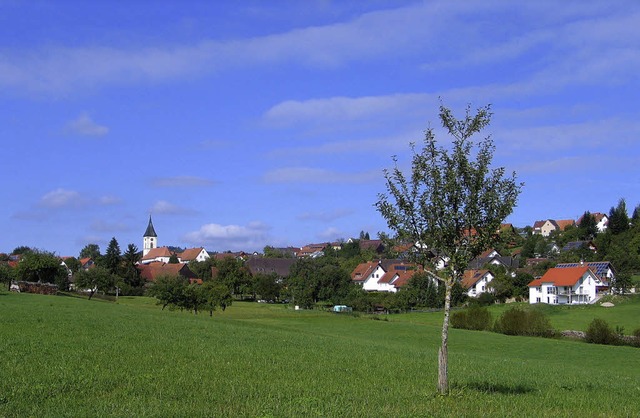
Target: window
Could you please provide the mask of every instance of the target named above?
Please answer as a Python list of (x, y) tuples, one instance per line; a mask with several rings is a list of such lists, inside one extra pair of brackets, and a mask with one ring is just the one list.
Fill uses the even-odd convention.
[(536, 300), (537, 303), (540, 303), (541, 302), (541, 298), (539, 297), (537, 297)]

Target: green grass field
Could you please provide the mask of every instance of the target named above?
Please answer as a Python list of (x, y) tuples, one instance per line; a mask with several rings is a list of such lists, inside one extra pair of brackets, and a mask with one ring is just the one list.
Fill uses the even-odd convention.
[[(506, 336), (492, 333), (452, 330), (450, 337), (450, 376), (453, 394), (446, 397), (435, 395), (436, 354), (439, 343), (441, 313), (394, 315), (388, 321), (311, 311), (295, 311), (279, 305), (236, 303), (225, 312), (216, 311), (213, 318), (176, 311), (162, 311), (148, 298), (122, 298), (116, 303), (80, 298), (0, 293), (0, 416), (248, 416), (252, 417), (327, 416), (353, 417), (456, 416), (580, 416), (584, 417), (637, 416), (640, 410), (640, 350), (636, 348), (592, 345), (575, 341)], [(555, 327), (580, 330), (579, 310), (551, 315)], [(632, 303), (622, 315), (639, 319), (640, 304)]]

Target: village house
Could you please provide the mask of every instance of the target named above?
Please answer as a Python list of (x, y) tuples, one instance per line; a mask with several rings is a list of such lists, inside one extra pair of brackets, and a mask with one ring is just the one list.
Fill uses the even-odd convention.
[(600, 279), (596, 273), (587, 265), (580, 265), (573, 267), (557, 267), (549, 269), (542, 277), (534, 280), (529, 285), (529, 300), (530, 304), (542, 303), (551, 304), (583, 304), (594, 303), (598, 298), (600, 293), (608, 289), (607, 283)]
[(494, 278), (493, 274), (489, 270), (483, 269), (472, 269), (468, 270), (465, 270), (461, 284), (466, 291), (467, 296), (476, 298), (483, 293), (489, 291), (489, 284)]
[(536, 221), (533, 226), (533, 234), (539, 234), (547, 238), (552, 232), (557, 231), (563, 231), (570, 226), (575, 225), (575, 220), (558, 220), (548, 219), (546, 220)]
[(388, 292), (395, 293), (407, 284), (413, 275), (419, 270), (416, 265), (406, 263), (401, 260), (381, 260), (362, 263), (355, 268), (351, 274), (352, 282), (362, 286), (363, 290), (369, 291)]
[[(605, 213), (596, 212), (591, 214), (594, 218), (596, 222), (596, 227), (598, 231), (599, 232), (603, 232), (607, 229), (608, 225), (608, 217)], [(581, 216), (575, 224), (580, 225), (583, 217)]]

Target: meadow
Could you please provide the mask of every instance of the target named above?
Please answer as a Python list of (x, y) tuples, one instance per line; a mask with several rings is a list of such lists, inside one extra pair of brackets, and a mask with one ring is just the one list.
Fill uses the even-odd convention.
[[(224, 312), (216, 311), (213, 317), (177, 311), (163, 311), (149, 298), (121, 298), (117, 303), (69, 297), (0, 293), (0, 416), (239, 416), (264, 417), (315, 416), (365, 417), (486, 416), (636, 416), (640, 410), (640, 352), (638, 348), (594, 345), (577, 341), (508, 336), (487, 332), (452, 330), (450, 337), (451, 396), (436, 396), (436, 352), (439, 345), (441, 313), (408, 314), (377, 317), (340, 315), (315, 311), (296, 311), (283, 305), (236, 303)], [(555, 326), (566, 323), (568, 329), (580, 329), (579, 310), (550, 315)], [(640, 304), (630, 302), (620, 316), (639, 318)], [(616, 307), (605, 313), (614, 316)]]

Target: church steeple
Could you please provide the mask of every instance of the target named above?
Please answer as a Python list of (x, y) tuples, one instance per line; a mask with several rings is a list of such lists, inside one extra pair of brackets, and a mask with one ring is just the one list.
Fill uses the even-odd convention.
[(147, 255), (150, 250), (158, 246), (157, 241), (157, 236), (152, 222), (151, 215), (149, 217), (149, 222), (145, 232), (143, 236), (143, 257)]

